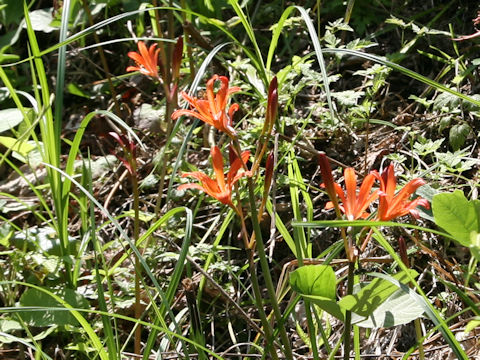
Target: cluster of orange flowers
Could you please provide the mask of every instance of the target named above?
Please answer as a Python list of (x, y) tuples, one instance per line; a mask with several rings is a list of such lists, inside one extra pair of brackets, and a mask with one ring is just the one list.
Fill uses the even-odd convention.
[[(425, 184), (424, 180), (420, 178), (415, 178), (410, 181), (396, 194), (397, 181), (394, 172), (394, 167), (392, 163), (383, 171), (381, 175), (375, 170), (371, 171), (364, 179), (357, 194), (357, 178), (353, 168), (346, 168), (344, 171), (344, 177), (346, 193), (338, 183), (334, 182), (330, 166), (328, 160), (325, 155), (320, 155), (320, 166), (324, 184), (331, 201), (326, 204), (327, 209), (334, 208), (338, 197), (342, 202), (338, 206), (345, 215), (348, 220), (365, 219), (371, 215), (365, 210), (379, 197), (379, 203), (376, 220), (384, 221), (388, 221), (398, 217), (410, 214), (417, 218), (420, 216), (416, 206), (422, 206), (428, 209), (429, 205), (428, 200), (418, 197), (413, 200), (409, 200), (412, 194), (421, 186)], [(379, 189), (372, 191), (375, 180), (379, 180)]]
[[(387, 221), (408, 214), (418, 217), (417, 206), (429, 207), (428, 201), (420, 197), (409, 201), (410, 196), (421, 186), (426, 183), (420, 178), (414, 179), (407, 183), (399, 192), (395, 194), (397, 183), (393, 165), (388, 166), (381, 175), (376, 171), (371, 171), (364, 179), (357, 194), (357, 178), (353, 168), (345, 169), (344, 174), (346, 193), (338, 183), (334, 182), (330, 166), (326, 155), (320, 155), (320, 164), (324, 185), (331, 200), (326, 205), (327, 209), (338, 206), (349, 221), (370, 216), (367, 210), (374, 200), (379, 199), (379, 203), (376, 220)], [(239, 108), (238, 104), (231, 104), (227, 110), (229, 96), (241, 90), (239, 87), (229, 87), (229, 79), (224, 76), (214, 75), (206, 84), (206, 99), (199, 99), (182, 92), (181, 94), (191, 107), (191, 109), (181, 109), (174, 112), (171, 118), (175, 120), (184, 115), (196, 118), (212, 126), (228, 135), (231, 139), (236, 140), (237, 134), (233, 126), (233, 115)], [(241, 177), (253, 175), (245, 166), (250, 155), (250, 151), (243, 151), (239, 157), (234, 149), (230, 149), (230, 169), (225, 179), (223, 156), (219, 148), (215, 146), (210, 149), (215, 176), (214, 180), (201, 171), (183, 173), (182, 177), (192, 177), (201, 182), (181, 185), (178, 189), (197, 189), (203, 191), (222, 203), (235, 209), (232, 200), (233, 187)], [(139, 53), (129, 51), (128, 56), (136, 62), (137, 66), (129, 66), (126, 71), (139, 71), (147, 76), (158, 77), (158, 55), (159, 51), (154, 44), (148, 50), (143, 42), (138, 42)], [(268, 97), (266, 128), (269, 133), (272, 129), (277, 110), (278, 100), (276, 79), (274, 78), (270, 87)], [(379, 189), (371, 191), (375, 181), (379, 181)], [(220, 88), (215, 93), (214, 88), (216, 82), (220, 82)], [(337, 204), (339, 198), (342, 204)]]

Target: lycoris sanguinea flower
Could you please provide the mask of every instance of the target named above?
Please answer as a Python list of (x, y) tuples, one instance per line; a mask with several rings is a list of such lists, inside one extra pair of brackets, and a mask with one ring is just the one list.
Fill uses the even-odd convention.
[(138, 41), (138, 48), (139, 52), (130, 51), (127, 55), (136, 62), (137, 66), (131, 66), (127, 67), (126, 71), (138, 71), (143, 74), (151, 77), (158, 78), (159, 76), (158, 71), (158, 67), (159, 55), (160, 49), (156, 49), (157, 44), (151, 45), (148, 49), (143, 41)]
[[(236, 137), (236, 133), (233, 127), (232, 119), (234, 114), (239, 108), (238, 104), (232, 104), (229, 108), (228, 113), (226, 109), (228, 98), (230, 95), (241, 90), (238, 86), (229, 88), (229, 79), (224, 76), (215, 75), (207, 82), (206, 89), (206, 99), (200, 99), (190, 96), (184, 92), (181, 93), (182, 97), (190, 104), (193, 110), (183, 109), (176, 110), (171, 116), (174, 120), (183, 115), (192, 116), (208, 124), (225, 133), (232, 138)], [(216, 81), (220, 81), (220, 89), (214, 94), (214, 86)]]
[[(372, 172), (365, 177), (360, 187), (358, 194), (357, 193), (357, 177), (353, 168), (346, 168), (344, 174), (346, 193), (338, 183), (333, 183), (334, 190), (341, 202), (339, 207), (346, 216), (347, 220), (355, 220), (361, 218), (366, 218), (370, 215), (366, 211), (370, 204), (378, 198), (378, 189), (372, 192), (371, 190), (375, 180), (374, 172)], [(331, 201), (326, 204), (326, 209), (334, 208), (334, 203)]]
[(251, 172), (242, 170), (242, 165), (247, 162), (250, 155), (249, 151), (242, 152), (240, 160), (235, 152), (231, 151), (231, 164), (230, 169), (225, 180), (223, 157), (220, 150), (217, 146), (212, 146), (211, 151), (212, 161), (215, 174), (215, 179), (213, 179), (204, 173), (199, 171), (182, 173), (181, 177), (186, 177), (190, 176), (200, 181), (201, 184), (194, 183), (184, 184), (179, 186), (178, 190), (189, 189), (197, 189), (203, 191), (224, 204), (236, 209), (232, 201), (232, 191), (235, 184), (242, 176), (251, 176)]
[(394, 168), (392, 163), (382, 172), (381, 176), (377, 176), (380, 182), (379, 203), (377, 218), (382, 221), (388, 221), (398, 217), (403, 216), (409, 213), (418, 219), (419, 213), (416, 208), (420, 205), (428, 209), (429, 208), (429, 204), (427, 200), (419, 197), (413, 200), (409, 200), (410, 196), (421, 186), (425, 184), (424, 180), (420, 178), (415, 178), (410, 181), (395, 195), (397, 183), (394, 173)]

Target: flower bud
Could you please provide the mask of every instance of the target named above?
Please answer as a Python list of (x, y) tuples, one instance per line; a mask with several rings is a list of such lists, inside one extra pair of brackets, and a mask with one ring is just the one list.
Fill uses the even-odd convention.
[(268, 135), (272, 130), (277, 116), (278, 110), (278, 84), (276, 75), (271, 81), (269, 86), (266, 115), (266, 127)]
[(274, 170), (274, 152), (272, 151), (268, 156), (267, 158), (265, 170), (265, 175), (264, 190), (266, 193), (270, 187), (272, 182)]
[(172, 57), (172, 81), (174, 82), (178, 81), (181, 65), (183, 50), (183, 37), (179, 36), (175, 45)]
[(402, 237), (404, 236), (400, 236), (398, 240), (399, 249), (399, 253), (403, 263), (408, 267), (410, 267), (410, 266), (407, 253), (406, 243), (404, 238)]

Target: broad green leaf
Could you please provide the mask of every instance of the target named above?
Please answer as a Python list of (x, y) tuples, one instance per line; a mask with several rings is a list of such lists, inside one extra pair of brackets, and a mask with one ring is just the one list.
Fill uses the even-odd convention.
[[(55, 325), (61, 326), (68, 325), (76, 326), (78, 323), (74, 316), (66, 309), (43, 309), (39, 310), (18, 310), (17, 312), (25, 322), (31, 326), (36, 326), (41, 327)], [(64, 307), (53, 298), (47, 294), (35, 288), (30, 288), (23, 293), (20, 299), (21, 306), (55, 308), (62, 308)], [(89, 305), (88, 301), (81, 295), (70, 289), (66, 288), (52, 291), (58, 296), (65, 300), (70, 305), (75, 308), (82, 308), (87, 309)]]
[(472, 130), (470, 126), (466, 123), (460, 123), (462, 124), (457, 124), (451, 127), (449, 134), (449, 141), (451, 146), (454, 151), (459, 150), (463, 145), (464, 144), (467, 137), (471, 131)]
[(74, 83), (70, 83), (68, 84), (67, 85), (67, 91), (72, 94), (77, 96), (85, 98), (90, 99), (93, 97), (84, 91)]
[[(476, 232), (471, 232), (470, 236), (471, 235), (469, 248), (472, 254), (476, 259), (478, 261), (480, 261), (480, 233)], [(477, 214), (480, 214), (480, 211), (477, 211)]]
[[(30, 17), (31, 25), (34, 31), (40, 31), (45, 33), (49, 33), (53, 31), (58, 30), (58, 28), (52, 27), (51, 24), (53, 20), (52, 12), (53, 8), (47, 8), (35, 10), (30, 12)], [(25, 21), (22, 26), (26, 28)]]
[(477, 328), (480, 327), (480, 317), (475, 317), (473, 320), (469, 321), (469, 322), (466, 326), (464, 331), (466, 332), (464, 333), (468, 333)]
[(457, 190), (452, 193), (442, 193), (438, 194), (433, 197), (432, 206), (435, 223), (453, 236), (460, 245), (470, 247), (472, 239), (476, 239), (476, 234), (480, 234), (480, 201), (476, 200), (468, 201), (461, 190)]
[(336, 296), (336, 279), (334, 271), (332, 267), (327, 265), (306, 265), (308, 266), (303, 266), (294, 271), (290, 275), (290, 284), (293, 290), (302, 295), (310, 295), (324, 297), (328, 299), (335, 300)]
[[(154, 219), (155, 218), (155, 214), (140, 211), (139, 214), (139, 220), (146, 223)], [(135, 214), (135, 211), (133, 210), (129, 210), (123, 212), (124, 215), (129, 217), (134, 218)]]
[(345, 314), (345, 309), (341, 308), (338, 303), (334, 300), (325, 297), (319, 296), (307, 295), (303, 295), (303, 298), (310, 301), (322, 309), (338, 319), (344, 322)]
[[(349, 310), (361, 316), (366, 317), (370, 316), (382, 303), (398, 289), (397, 286), (386, 280), (376, 278), (354, 295), (347, 295), (338, 302), (339, 306), (346, 310)], [(392, 277), (403, 283), (407, 283), (409, 278), (405, 272), (400, 272)], [(414, 270), (409, 270), (411, 276), (415, 277), (419, 274)]]
[(424, 309), (407, 293), (400, 289), (399, 289), (377, 308), (373, 312), (367, 319), (354, 313), (352, 316), (352, 323), (358, 326), (366, 328), (385, 328), (405, 324), (419, 317), (424, 313)]
[(10, 108), (8, 109), (0, 110), (0, 133), (4, 132), (13, 128), (20, 124), (23, 120), (23, 116), (20, 110), (16, 108)]
[[(39, 251), (45, 252), (50, 255), (61, 256), (62, 253), (60, 249), (60, 241), (56, 231), (50, 227), (43, 227), (41, 228), (29, 228), (29, 229), (20, 231), (14, 234), (10, 241), (13, 245), (19, 249), (25, 248), (30, 251)], [(77, 240), (72, 236), (68, 236), (68, 244), (69, 242), (68, 250), (72, 255), (75, 251)]]
[(1, 144), (7, 148), (20, 155), (20, 157), (15, 157), (20, 160), (24, 159), (23, 160), (23, 162), (26, 162), (26, 158), (28, 153), (36, 148), (35, 144), (28, 141), (20, 141), (17, 139), (12, 137), (0, 136), (0, 144)]

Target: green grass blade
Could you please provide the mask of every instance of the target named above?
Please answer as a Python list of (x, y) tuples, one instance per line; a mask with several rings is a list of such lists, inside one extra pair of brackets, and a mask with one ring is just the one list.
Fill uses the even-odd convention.
[(38, 348), (33, 344), (25, 340), (21, 337), (16, 336), (11, 334), (2, 332), (0, 330), (0, 336), (6, 338), (6, 339), (10, 339), (21, 344), (22, 344), (28, 348), (32, 349), (32, 350), (37, 352), (37, 355), (39, 352), (41, 356), (45, 359), (50, 360), (54, 360), (46, 354), (40, 349)]
[[(60, 303), (63, 307), (56, 308), (54, 307), (4, 307), (0, 307), (0, 313), (15, 313), (18, 311), (26, 311), (30, 310), (34, 311), (47, 310), (64, 311), (75, 312), (79, 314), (84, 313), (102, 315), (113, 317), (117, 319), (140, 324), (143, 326), (153, 328), (170, 336), (175, 337), (182, 341), (193, 345), (200, 348), (207, 353), (216, 359), (221, 360), (225, 360), (223, 358), (207, 348), (197, 343), (192, 340), (170, 330), (166, 327), (157, 326), (142, 320), (137, 319), (116, 313), (107, 313), (102, 311), (90, 309), (85, 309), (69, 307), (62, 299), (53, 294), (55, 300)], [(0, 281), (0, 285), (7, 284), (16, 284), (28, 287), (38, 288), (37, 286), (27, 283), (15, 281)], [(40, 288), (41, 289), (48, 294), (52, 294), (47, 290)]]
[(302, 227), (311, 227), (315, 228), (318, 227), (322, 228), (329, 227), (377, 227), (381, 226), (402, 227), (415, 229), (417, 230), (429, 232), (452, 240), (456, 240), (450, 234), (440, 231), (411, 224), (405, 223), (400, 223), (389, 221), (356, 220), (352, 221), (348, 220), (324, 220), (322, 221), (298, 222), (292, 222), (292, 226), (295, 227), (299, 226)]
[[(289, 155), (289, 159), (287, 167), (287, 171), (289, 180), (290, 196), (291, 203), (293, 212), (293, 220), (299, 220), (303, 218), (300, 208), (300, 195), (298, 178), (302, 179), (301, 178), (301, 174), (298, 174), (298, 163), (296, 164), (295, 154), (293, 148)], [(307, 240), (305, 234), (304, 229), (299, 227), (293, 228), (293, 237), (295, 244), (296, 256), (301, 265), (303, 259), (307, 257), (311, 257), (307, 254)], [(303, 183), (303, 180), (300, 181)]]
[[(275, 223), (277, 231), (278, 231), (296, 258), (298, 258), (297, 251), (295, 246), (295, 242), (288, 231), (287, 227), (286, 227), (278, 213), (275, 212)], [(270, 199), (268, 199), (266, 204), (266, 208), (270, 216), (273, 216), (273, 207)]]
[[(164, 292), (152, 272), (150, 268), (141, 254), (136, 245), (120, 225), (117, 220), (113, 218), (111, 214), (99, 203), (99, 201), (71, 176), (60, 169), (56, 168), (49, 164), (43, 163), (48, 167), (55, 170), (68, 179), (94, 203), (108, 218), (113, 224), (124, 240), (128, 243), (129, 247), (139, 259), (140, 262), (145, 272), (151, 280), (163, 303), (167, 304), (169, 303)], [(164, 318), (164, 314), (161, 314), (157, 306), (153, 300), (152, 304), (156, 315), (163, 327), (167, 327)], [(168, 214), (170, 214), (181, 211), (185, 211), (187, 218), (191, 217), (191, 210), (183, 207), (181, 208), (172, 209)], [(173, 322), (175, 322), (175, 316), (170, 308), (166, 308), (167, 312)], [(142, 280), (145, 289), (146, 287), (142, 277)], [(150, 296), (150, 291), (146, 293)], [(177, 324), (178, 331), (180, 331)], [(189, 220), (191, 224), (191, 220)]]
[(468, 358), (464, 351), (445, 321), (439, 313), (430, 302), (428, 298), (410, 273), (407, 267), (400, 258), (397, 253), (376, 227), (372, 227), (375, 234), (374, 237), (381, 246), (387, 251), (409, 278), (411, 284), (417, 289), (418, 293), (417, 294), (407, 286), (400, 283), (396, 284), (396, 280), (381, 274), (377, 274), (377, 277), (382, 277), (394, 283), (408, 293), (424, 308), (428, 316), (436, 325), (440, 325), (440, 331), (452, 350), (456, 355), (458, 359), (463, 359), (467, 360)]
[(410, 77), (436, 89), (442, 92), (446, 92), (480, 107), (480, 101), (473, 98), (469, 96), (456, 91), (446, 86), (415, 72), (395, 63), (378, 56), (354, 50), (346, 49), (324, 49), (323, 52), (326, 53), (333, 53), (346, 54), (359, 57), (373, 61), (382, 64), (402, 73), (405, 75)]
[[(218, 246), (223, 237), (224, 234), (235, 215), (234, 211), (230, 208), (229, 210), (216, 234), (215, 240), (214, 240), (212, 245), (214, 248)], [(197, 301), (201, 300), (204, 287), (206, 282), (206, 278), (202, 277), (198, 287), (197, 296)], [(211, 263), (214, 259), (215, 255), (214, 253), (210, 253), (207, 257), (203, 268), (205, 272), (208, 272), (208, 269)], [(214, 223), (211, 225), (213, 229), (213, 227)]]
[(229, 3), (232, 7), (239, 18), (250, 40), (253, 45), (257, 59), (257, 61), (260, 66), (260, 75), (263, 81), (266, 88), (268, 89), (269, 79), (263, 60), (262, 54), (258, 45), (253, 28), (252, 27), (241, 7), (238, 2), (238, 0), (229, 0)]
[[(35, 85), (35, 74), (37, 74), (40, 87), (40, 99), (37, 99), (39, 108), (45, 111), (44, 116), (39, 122), (42, 142), (44, 146), (43, 161), (56, 167), (60, 166), (60, 134), (55, 131), (54, 120), (50, 103), (50, 94), (47, 77), (35, 33), (30, 20), (29, 13), (26, 2), (24, 4), (24, 11), (25, 21), (30, 49), (33, 55), (32, 78)], [(47, 174), (56, 215), (54, 219), (54, 224), (60, 240), (60, 247), (61, 257), (64, 263), (67, 286), (74, 288), (71, 255), (69, 252), (68, 223), (67, 214), (63, 211), (68, 208), (68, 203), (62, 195), (62, 181), (59, 173), (48, 167)]]
[[(95, 215), (93, 203), (90, 202), (86, 211), (89, 215), (89, 231), (84, 235), (92, 242), (95, 259), (94, 263), (95, 267), (95, 280), (97, 288), (99, 309), (104, 312), (108, 312), (107, 304), (105, 298), (102, 282), (99, 271), (99, 262), (105, 267), (105, 260), (101, 246), (96, 236)], [(109, 360), (121, 359), (118, 343), (115, 341), (119, 339), (114, 333), (110, 317), (103, 315), (101, 316), (103, 327), (103, 331), (108, 351)], [(85, 182), (90, 193), (93, 193), (93, 187), (90, 157), (88, 157), (88, 162), (84, 162), (82, 178), (87, 178)], [(114, 298), (110, 281), (110, 277), (105, 277), (108, 283), (108, 287), (110, 291), (110, 298), (112, 302), (112, 308), (114, 305)], [(80, 254), (77, 258), (81, 258)], [(102, 261), (97, 261), (98, 259)]]
[[(174, 271), (172, 275), (167, 289), (165, 295), (167, 302), (162, 302), (160, 309), (160, 314), (165, 314), (169, 309), (175, 295), (182, 276), (184, 272), (185, 262), (191, 241), (191, 237), (193, 225), (193, 218), (190, 212), (187, 211), (184, 242), (183, 240), (181, 249)], [(149, 356), (157, 338), (157, 331), (153, 329), (149, 335), (143, 355), (143, 360), (148, 360)], [(180, 211), (177, 209), (172, 209), (164, 215), (161, 219), (165, 218), (165, 221)], [(146, 237), (144, 234), (142, 237)]]
[(332, 124), (336, 123), (334, 115), (334, 110), (330, 92), (328, 78), (324, 59), (317, 33), (312, 22), (305, 9), (299, 6), (292, 5), (285, 9), (275, 29), (272, 34), (272, 40), (271, 40), (266, 63), (266, 70), (270, 71), (271, 66), (275, 51), (278, 44), (278, 41), (284, 26), (285, 22), (293, 10), (295, 9), (299, 11), (307, 27), (311, 39), (320, 68), (325, 89)]
[[(46, 294), (52, 298), (57, 302), (63, 306), (64, 310), (69, 311), (75, 318), (79, 323), (86, 333), (93, 347), (96, 351), (101, 360), (109, 360), (107, 352), (106, 352), (100, 339), (95, 332), (88, 321), (83, 317), (81, 313), (60, 297), (44, 288), (33, 284), (17, 281), (8, 283), (14, 283), (38, 290)], [(21, 309), (18, 306), (17, 310)]]

